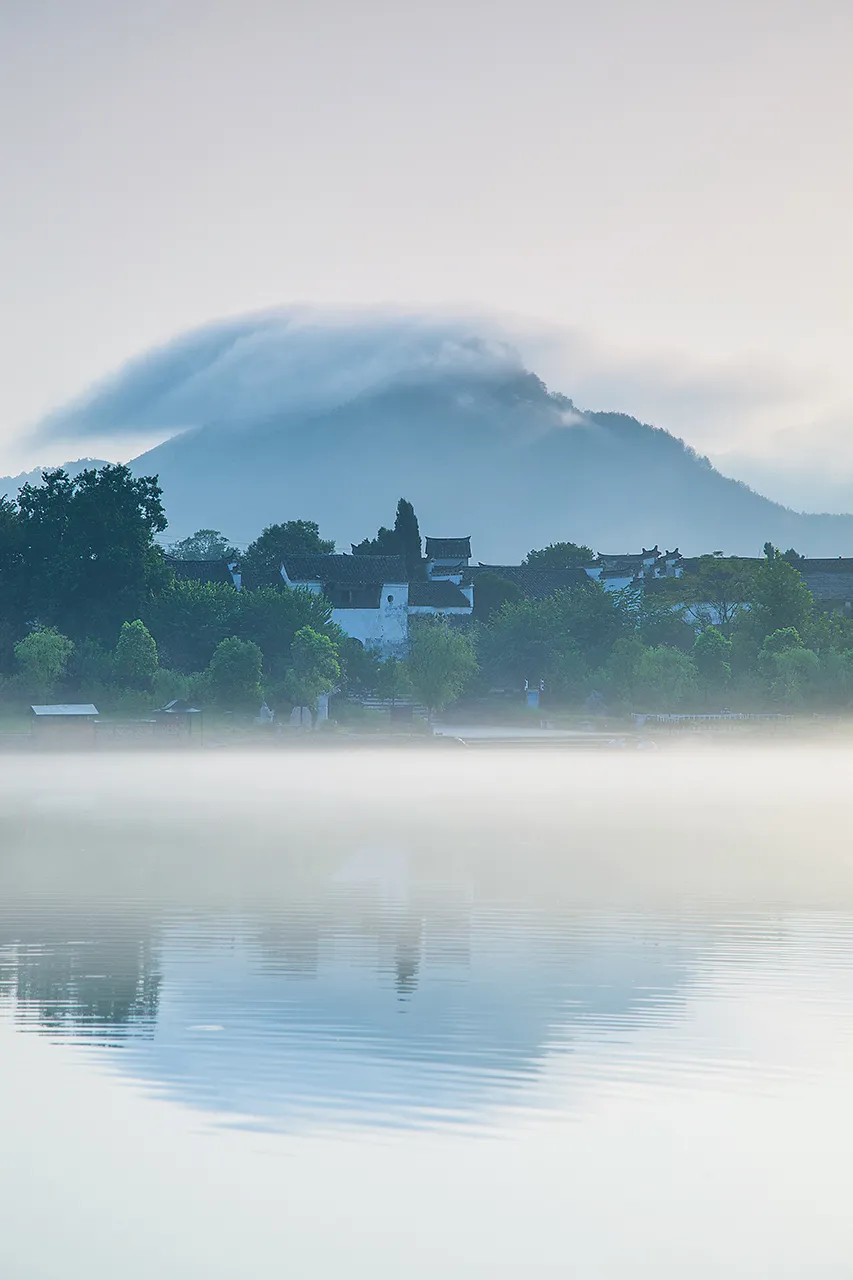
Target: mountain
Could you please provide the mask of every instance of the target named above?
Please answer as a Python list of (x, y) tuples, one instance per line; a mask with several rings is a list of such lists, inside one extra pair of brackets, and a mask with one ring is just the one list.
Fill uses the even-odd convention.
[(758, 555), (767, 540), (812, 556), (853, 555), (853, 516), (799, 514), (722, 475), (678, 438), (623, 414), (580, 410), (565, 396), (550, 392), (500, 333), (483, 321), (370, 313), (341, 316), (303, 308), (235, 318), (195, 330), (133, 360), (79, 400), (51, 414), (39, 431), (44, 442), (153, 434), (166, 441), (134, 460), (136, 472), (160, 474), (173, 540), (203, 527), (217, 527), (238, 545), (250, 542), (266, 524), (293, 518), (313, 518), (343, 549), (389, 523), (400, 495), (413, 501), (424, 533), (434, 536), (471, 535), (476, 560), (514, 562), (531, 548), (560, 540), (578, 541), (612, 554), (657, 544), (691, 554), (709, 551)]
[[(37, 484), (41, 482), (43, 467), (38, 467), (28, 472), (22, 472), (15, 476), (0, 477), (0, 496), (15, 497), (19, 489), (26, 484)], [(98, 468), (105, 465), (102, 459), (82, 458), (75, 461), (59, 464), (69, 475), (75, 476), (85, 469)]]
[(531, 374), (499, 381), (450, 379), (442, 382), (384, 390), (319, 413), (292, 414), (244, 424), (240, 432), (209, 426), (182, 434), (139, 457), (132, 465), (137, 472), (160, 474), (173, 537), (181, 537), (199, 527), (220, 527), (238, 544), (248, 543), (266, 524), (290, 518), (312, 518), (343, 548), (391, 520), (399, 496), (413, 501), (423, 532), (436, 536), (472, 535), (475, 558), (494, 563), (515, 561), (532, 547), (569, 539), (612, 553), (659, 543), (691, 555), (720, 549), (727, 553), (758, 555), (767, 540), (817, 557), (853, 553), (853, 516), (798, 515), (724, 476), (675, 437), (622, 414), (578, 411), (566, 398), (552, 394)]

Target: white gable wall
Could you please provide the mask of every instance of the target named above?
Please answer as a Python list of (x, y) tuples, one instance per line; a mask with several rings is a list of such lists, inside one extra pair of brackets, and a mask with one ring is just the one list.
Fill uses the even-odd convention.
[(405, 657), (408, 651), (408, 583), (387, 583), (382, 586), (379, 609), (349, 608), (333, 609), (332, 619), (347, 634), (357, 639), (367, 648), (375, 649), (384, 657), (392, 656)]
[[(383, 583), (379, 608), (333, 608), (331, 618), (346, 634), (358, 640), (367, 648), (375, 649), (384, 657), (392, 656), (405, 657), (408, 651), (408, 583)], [(282, 577), (287, 585), (308, 590), (315, 594), (321, 594), (323, 589), (322, 582), (296, 582), (289, 580), (282, 566)]]

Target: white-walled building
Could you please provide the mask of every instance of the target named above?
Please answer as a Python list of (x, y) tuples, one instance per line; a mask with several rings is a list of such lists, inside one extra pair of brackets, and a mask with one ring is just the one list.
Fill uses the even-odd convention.
[(456, 538), (436, 538), (426, 537), (425, 542), (426, 571), (428, 579), (441, 579), (453, 581), (458, 585), (467, 574), (471, 555), (470, 537)]
[(472, 581), (461, 585), (449, 578), (445, 580), (414, 581), (409, 583), (409, 616), (440, 614), (444, 616), (457, 617), (470, 616), (473, 610), (474, 589)]
[(365, 647), (376, 649), (384, 656), (405, 656), (408, 646), (409, 586), (404, 559), (396, 556), (302, 554), (285, 557), (280, 574), (286, 586), (306, 589), (325, 596), (332, 605), (332, 618), (345, 633), (360, 641)]
[(642, 586), (647, 582), (665, 578), (677, 578), (681, 576), (683, 564), (679, 550), (660, 552), (657, 545), (650, 549), (644, 549), (639, 553), (629, 553), (615, 555), (600, 553), (595, 561), (584, 568), (587, 576), (601, 583), (607, 591), (616, 592), (630, 586)]
[(469, 618), (473, 610), (474, 586), (467, 572), (467, 563), (470, 556), (470, 539), (427, 539), (428, 552), (438, 547), (446, 553), (427, 558), (427, 578), (409, 581), (403, 557), (371, 554), (296, 555), (285, 557), (280, 575), (287, 586), (306, 589), (325, 596), (332, 605), (332, 618), (344, 632), (384, 656), (405, 656), (408, 650), (410, 617), (438, 615), (454, 619)]

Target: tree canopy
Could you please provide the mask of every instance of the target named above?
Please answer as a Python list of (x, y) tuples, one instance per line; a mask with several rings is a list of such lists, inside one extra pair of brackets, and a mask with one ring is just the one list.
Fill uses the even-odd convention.
[(412, 627), (408, 664), (408, 674), (416, 695), (431, 713), (442, 710), (458, 697), (477, 669), (477, 660), (473, 642), (467, 634), (455, 630), (440, 618), (423, 617), (417, 620)]
[(135, 477), (126, 466), (108, 464), (101, 468), (82, 471), (72, 478), (62, 469), (44, 471), (42, 485), (24, 484), (15, 503), (4, 503), (0, 512), (0, 561), (4, 565), (0, 587), (8, 612), (23, 622), (57, 627), (71, 638), (95, 637), (114, 644), (123, 621), (138, 616), (154, 591), (163, 585), (167, 576), (161, 550), (155, 544), (155, 536), (167, 527), (157, 477)]
[(395, 523), (393, 529), (381, 527), (374, 539), (366, 538), (352, 547), (353, 554), (362, 555), (399, 555), (404, 558), (410, 581), (424, 577), (424, 564), (422, 552), (422, 541), (417, 517), (412, 503), (402, 497), (397, 504)]
[(250, 544), (240, 561), (243, 573), (248, 577), (253, 577), (257, 583), (274, 584), (280, 581), (280, 571), (282, 562), (286, 556), (301, 554), (332, 554), (335, 549), (334, 541), (321, 538), (318, 524), (314, 521), (298, 519), (266, 527), (258, 538)]
[(257, 644), (233, 636), (220, 642), (214, 651), (202, 682), (202, 692), (205, 699), (218, 708), (229, 711), (244, 711), (258, 708), (262, 698), (262, 668), (263, 656)]
[(38, 627), (15, 645), (15, 656), (26, 690), (39, 697), (46, 697), (65, 673), (68, 661), (74, 648), (73, 643), (56, 629)]
[(122, 624), (114, 656), (114, 670), (116, 678), (123, 687), (130, 689), (144, 690), (150, 688), (159, 664), (156, 641), (140, 619)]
[(588, 546), (571, 542), (559, 542), (550, 544), (542, 549), (529, 551), (523, 563), (526, 567), (541, 569), (564, 569), (581, 568), (592, 563), (595, 559), (595, 552)]
[(302, 589), (276, 588), (237, 591), (229, 584), (176, 579), (170, 582), (149, 604), (144, 619), (169, 666), (183, 673), (197, 672), (206, 667), (216, 646), (230, 635), (255, 642), (263, 652), (265, 675), (280, 680), (290, 662), (290, 646), (295, 633), (306, 624), (322, 632), (329, 628), (331, 607), (325, 598)]
[(508, 579), (494, 572), (484, 572), (477, 576), (474, 598), (473, 616), (479, 622), (486, 623), (506, 604), (518, 603), (522, 598), (522, 593), (519, 587)]
[(334, 644), (330, 638), (306, 625), (295, 634), (291, 647), (291, 664), (285, 676), (285, 687), (294, 705), (308, 707), (315, 717), (319, 697), (334, 690), (341, 676), (341, 669)]
[(167, 546), (165, 552), (174, 559), (189, 561), (236, 561), (240, 555), (239, 550), (231, 545), (224, 534), (215, 529), (200, 529), (190, 536)]

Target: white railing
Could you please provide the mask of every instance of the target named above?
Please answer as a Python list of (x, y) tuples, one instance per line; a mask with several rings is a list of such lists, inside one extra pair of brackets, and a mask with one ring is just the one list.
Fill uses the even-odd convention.
[(776, 720), (792, 720), (792, 715), (784, 713), (742, 713), (731, 712), (709, 713), (638, 713), (634, 712), (632, 716), (635, 726), (640, 727), (648, 723), (674, 724), (684, 722), (715, 721)]

